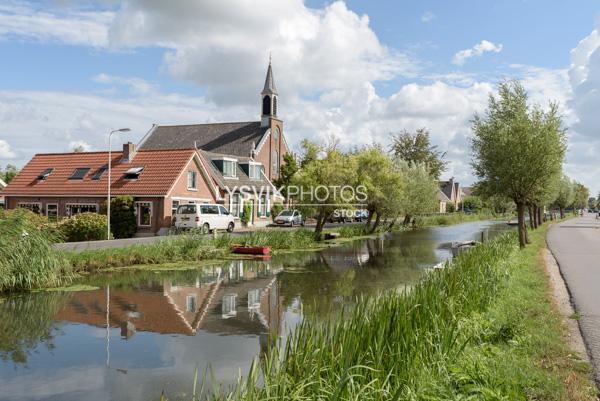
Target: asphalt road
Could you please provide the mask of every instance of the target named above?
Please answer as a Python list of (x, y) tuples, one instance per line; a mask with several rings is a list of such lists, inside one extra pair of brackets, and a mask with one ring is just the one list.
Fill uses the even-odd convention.
[(555, 256), (568, 289), (576, 312), (580, 315), (579, 323), (583, 338), (594, 367), (594, 376), (596, 383), (600, 388), (600, 222), (594, 214), (587, 214), (582, 217), (568, 220), (551, 227), (547, 236), (548, 247)]

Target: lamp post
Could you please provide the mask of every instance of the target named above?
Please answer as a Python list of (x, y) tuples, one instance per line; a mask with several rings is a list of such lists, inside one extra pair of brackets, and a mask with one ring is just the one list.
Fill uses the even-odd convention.
[(108, 173), (107, 196), (107, 239), (110, 239), (110, 214), (111, 194), (110, 189), (111, 191), (111, 138), (113, 134), (121, 132), (122, 133), (130, 132), (130, 128), (121, 128), (121, 129), (110, 131), (108, 138), (109, 145), (108, 160)]

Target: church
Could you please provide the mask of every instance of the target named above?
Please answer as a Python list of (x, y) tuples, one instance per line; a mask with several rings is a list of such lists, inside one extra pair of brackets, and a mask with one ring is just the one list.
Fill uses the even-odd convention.
[[(284, 133), (283, 121), (278, 117), (278, 95), (271, 63), (269, 63), (264, 86), (260, 96), (260, 121), (178, 125), (154, 125), (138, 144), (125, 143), (122, 151), (111, 153), (111, 196), (127, 195), (134, 196), (138, 236), (166, 234), (171, 226), (172, 215), (179, 205), (189, 203), (216, 203), (224, 205), (236, 218), (237, 228), (246, 204), (250, 208), (249, 225), (264, 226), (270, 223), (270, 208), (276, 202), (284, 202), (272, 182), (278, 178), (284, 157), (290, 151)], [(93, 152), (36, 154), (4, 190), (6, 206), (10, 209), (22, 207), (55, 219), (72, 216), (85, 211), (99, 212), (107, 197), (108, 176), (108, 152)]]

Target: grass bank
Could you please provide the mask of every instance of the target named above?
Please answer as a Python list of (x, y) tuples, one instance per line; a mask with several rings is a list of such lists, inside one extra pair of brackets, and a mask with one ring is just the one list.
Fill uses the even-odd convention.
[(565, 330), (548, 296), (548, 288), (541, 257), (546, 229), (542, 228), (531, 234), (533, 244), (525, 250), (518, 250), (514, 234), (506, 235), (459, 256), (451, 268), (433, 272), (408, 292), (391, 292), (373, 298), (361, 299), (338, 318), (327, 321), (305, 320), (288, 338), (286, 342), (253, 365), (247, 378), (239, 380), (233, 390), (212, 392), (208, 399), (221, 400), (477, 400), (595, 400), (595, 389), (590, 379), (590, 367), (573, 356), (564, 340)]
[(415, 218), (415, 223), (417, 227), (442, 226), (458, 224), (475, 221), (484, 220), (506, 220), (510, 219), (510, 215), (500, 215), (493, 213), (474, 213), (468, 214), (457, 212), (457, 213), (423, 216), (419, 216)]

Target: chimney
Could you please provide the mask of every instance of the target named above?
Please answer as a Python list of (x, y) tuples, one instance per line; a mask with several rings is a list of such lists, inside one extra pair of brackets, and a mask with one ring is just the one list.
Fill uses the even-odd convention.
[(122, 157), (121, 162), (126, 163), (127, 163), (131, 162), (133, 158), (134, 158), (136, 153), (136, 149), (135, 145), (131, 142), (126, 142), (128, 143), (123, 144), (123, 153)]

